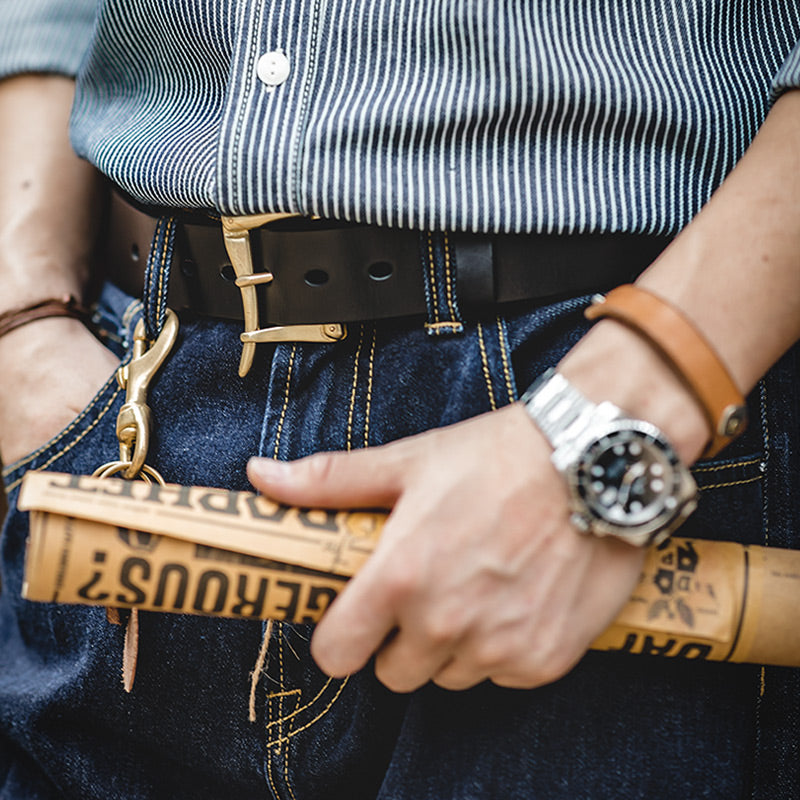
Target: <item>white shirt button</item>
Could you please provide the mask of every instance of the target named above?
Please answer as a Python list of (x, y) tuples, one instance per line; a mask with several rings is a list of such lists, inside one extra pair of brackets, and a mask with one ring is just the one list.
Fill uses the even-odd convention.
[(260, 57), (257, 63), (257, 75), (260, 80), (269, 87), (274, 87), (283, 83), (289, 75), (290, 71), (290, 62), (286, 55), (280, 51), (272, 51), (264, 54)]

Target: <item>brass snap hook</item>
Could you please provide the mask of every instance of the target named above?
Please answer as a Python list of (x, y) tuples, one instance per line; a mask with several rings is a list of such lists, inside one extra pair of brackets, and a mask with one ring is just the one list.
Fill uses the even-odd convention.
[(119, 368), (117, 378), (120, 387), (126, 390), (126, 401), (120, 410), (117, 420), (116, 430), (120, 445), (120, 461), (129, 464), (122, 474), (129, 479), (135, 478), (144, 468), (150, 441), (150, 410), (147, 404), (147, 394), (151, 382), (171, 351), (177, 338), (179, 324), (177, 316), (171, 309), (167, 309), (165, 322), (161, 332), (153, 343), (147, 339), (143, 320), (138, 321), (134, 334), (133, 355), (129, 363)]

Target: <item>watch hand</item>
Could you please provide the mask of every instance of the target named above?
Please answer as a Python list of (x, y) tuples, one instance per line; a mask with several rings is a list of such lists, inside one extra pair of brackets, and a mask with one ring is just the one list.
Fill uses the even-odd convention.
[[(637, 462), (627, 469), (623, 478), (618, 494), (619, 501), (622, 506), (627, 504), (634, 482), (645, 473), (646, 469), (645, 465), (641, 462)], [(624, 500), (623, 498), (624, 491)]]

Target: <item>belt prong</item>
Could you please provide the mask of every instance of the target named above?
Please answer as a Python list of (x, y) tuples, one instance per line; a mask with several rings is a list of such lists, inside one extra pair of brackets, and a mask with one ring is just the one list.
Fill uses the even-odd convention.
[(245, 331), (239, 336), (243, 344), (291, 342), (316, 342), (320, 343), (341, 341), (347, 334), (346, 326), (338, 323), (277, 326), (251, 331)]
[(269, 272), (264, 272), (262, 273), (256, 273), (252, 275), (246, 275), (236, 278), (235, 285), (239, 288), (247, 286), (253, 286), (269, 284), (274, 280), (274, 275)]

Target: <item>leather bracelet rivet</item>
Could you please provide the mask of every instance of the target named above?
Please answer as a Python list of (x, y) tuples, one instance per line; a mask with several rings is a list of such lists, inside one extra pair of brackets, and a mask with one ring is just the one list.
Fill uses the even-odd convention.
[(718, 434), (724, 436), (731, 437), (735, 437), (746, 427), (748, 416), (747, 407), (742, 405), (729, 405), (724, 410), (721, 416), (718, 427)]

